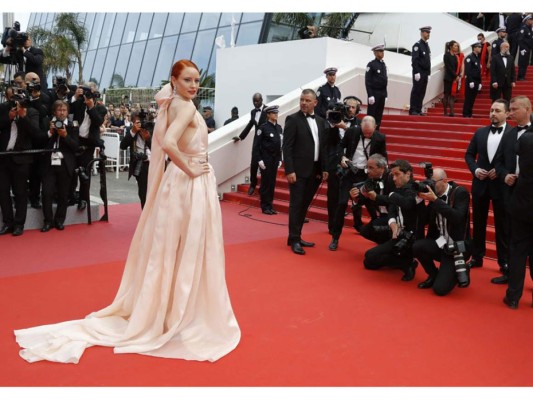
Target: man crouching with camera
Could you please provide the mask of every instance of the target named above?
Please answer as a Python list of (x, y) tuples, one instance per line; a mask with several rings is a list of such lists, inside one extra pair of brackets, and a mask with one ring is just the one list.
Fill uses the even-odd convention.
[(396, 160), (390, 167), (390, 172), (396, 189), (388, 195), (388, 213), (389, 219), (388, 224), (392, 232), (391, 239), (365, 252), (364, 265), (366, 269), (376, 270), (385, 267), (401, 269), (404, 273), (401, 281), (411, 281), (414, 277), (418, 263), (413, 259), (412, 246), (416, 237), (418, 215), (417, 206), (417, 193), (414, 187), (412, 166), (405, 160)]
[[(446, 173), (443, 169), (435, 168), (432, 178), (434, 188), (425, 184), (425, 192), (418, 192), (419, 197), (429, 202), (429, 225), (427, 237), (416, 241), (413, 246), (413, 254), (420, 262), (428, 275), (427, 279), (419, 284), (418, 288), (425, 289), (432, 288), (437, 295), (443, 296), (447, 294), (454, 288), (456, 284), (460, 287), (466, 287), (470, 284), (469, 273), (464, 260), (468, 258), (465, 240), (470, 239), (469, 230), (469, 211), (470, 195), (467, 190), (453, 182), (448, 182)], [(434, 261), (440, 261), (440, 269), (436, 267)], [(420, 187), (416, 190), (424, 190), (424, 188)]]
[(143, 208), (146, 200), (148, 171), (150, 158), (151, 137), (149, 131), (142, 126), (142, 121), (140, 116), (138, 113), (132, 115), (132, 127), (130, 131), (125, 134), (123, 139), (121, 140), (120, 147), (123, 151), (130, 147), (130, 161), (128, 171), (128, 181), (133, 175), (136, 178), (138, 186), (138, 194), (141, 204), (141, 208)]

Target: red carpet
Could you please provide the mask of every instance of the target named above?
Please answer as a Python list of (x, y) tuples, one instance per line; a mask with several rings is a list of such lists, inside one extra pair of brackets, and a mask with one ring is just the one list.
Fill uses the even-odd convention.
[[(517, 311), (508, 310), (501, 301), (505, 287), (490, 284), (489, 279), (497, 274), (494, 263), (473, 271), (471, 288), (454, 290), (449, 296), (442, 298), (415, 286), (426, 277), (420, 267), (413, 282), (401, 282), (399, 270), (365, 271), (361, 262), (364, 251), (371, 246), (351, 230), (344, 231), (338, 252), (327, 251), (329, 236), (323, 223), (312, 221), (304, 227), (304, 238), (318, 243), (304, 257), (293, 255), (286, 245), (286, 226), (269, 224), (238, 216), (245, 207), (223, 202), (227, 279), (231, 298), (242, 332), (242, 341), (236, 350), (214, 364), (156, 358), (138, 355), (114, 355), (111, 348), (94, 347), (87, 350), (78, 365), (66, 365), (43, 362), (28, 364), (18, 356), (18, 345), (14, 342), (13, 329), (79, 318), (111, 303), (118, 286), (129, 241), (139, 213), (138, 205), (113, 206), (110, 210), (111, 223), (69, 227), (65, 231), (46, 234), (31, 230), (19, 238), (1, 237), (4, 277), (0, 279), (0, 303), (2, 311), (0, 334), (0, 385), (9, 386), (530, 386), (532, 382), (533, 348), (529, 345), (533, 323), (531, 304), (531, 283), (528, 278), (523, 300)], [(288, 215), (264, 216), (256, 209), (248, 209), (249, 217), (282, 224), (286, 223)], [(48, 245), (54, 249), (54, 256), (44, 253)], [(90, 246), (88, 250), (78, 250), (80, 243)], [(40, 262), (43, 253), (48, 261)], [(21, 255), (16, 249), (26, 249)]]

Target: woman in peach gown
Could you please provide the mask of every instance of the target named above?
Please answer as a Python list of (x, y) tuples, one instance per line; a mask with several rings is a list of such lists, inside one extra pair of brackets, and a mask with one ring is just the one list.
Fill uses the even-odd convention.
[[(156, 95), (159, 111), (152, 141), (151, 161), (149, 171), (147, 199), (130, 247), (121, 283), (114, 301), (109, 306), (82, 319), (15, 331), (16, 340), (22, 348), (19, 355), (29, 362), (44, 360), (67, 363), (77, 363), (86, 348), (95, 345), (114, 347), (114, 353), (137, 353), (159, 357), (215, 361), (233, 350), (240, 341), (240, 330), (232, 309), (225, 281), (225, 263), (220, 210), (214, 173), (207, 161), (207, 126), (192, 102), (199, 87), (199, 72), (197, 66), (189, 60), (179, 60), (172, 68), (171, 81)], [(165, 154), (171, 161), (165, 170)]]

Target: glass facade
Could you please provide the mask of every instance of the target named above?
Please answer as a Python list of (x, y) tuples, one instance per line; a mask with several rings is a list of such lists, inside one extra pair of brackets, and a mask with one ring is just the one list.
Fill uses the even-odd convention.
[[(169, 79), (170, 69), (176, 60), (184, 58), (192, 59), (201, 69), (209, 74), (214, 74), (216, 70), (216, 38), (223, 35), (227, 48), (231, 42), (232, 21), (234, 21), (235, 46), (241, 46), (269, 41), (262, 38), (265, 31), (266, 13), (78, 13), (78, 19), (88, 30), (88, 40), (83, 51), (83, 80), (96, 82), (101, 90), (112, 86), (151, 87), (160, 85), (161, 81)], [(53, 29), (56, 13), (32, 13), (27, 28), (38, 27)], [(72, 70), (73, 84), (77, 83), (79, 66), (75, 64)]]

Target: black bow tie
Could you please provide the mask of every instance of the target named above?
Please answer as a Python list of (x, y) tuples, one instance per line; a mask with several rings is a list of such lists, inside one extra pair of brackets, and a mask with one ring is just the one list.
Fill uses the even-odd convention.
[(518, 131), (526, 129), (530, 126), (528, 125), (523, 125), (525, 126), (517, 125), (517, 127)]
[(256, 108), (255, 111), (257, 112), (261, 112), (261, 109), (260, 108)]
[(315, 119), (315, 115), (313, 114), (306, 114), (306, 116), (305, 114), (306, 118), (310, 118)]
[(447, 195), (445, 194), (439, 197), (439, 198), (445, 202), (447, 201)]
[(501, 127), (497, 127), (491, 126), (490, 131), (491, 129), (491, 133), (495, 134), (496, 133), (500, 134), (503, 130), (503, 126)]

